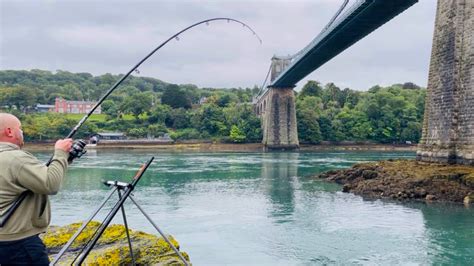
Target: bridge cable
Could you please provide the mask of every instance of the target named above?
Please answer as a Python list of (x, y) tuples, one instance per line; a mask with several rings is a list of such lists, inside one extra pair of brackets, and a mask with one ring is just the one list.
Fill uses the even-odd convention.
[[(326, 26), (324, 27), (323, 28), (318, 36), (324, 32), (332, 25), (342, 12), (345, 8), (349, 2), (349, 0), (344, 0), (344, 1), (338, 10), (335, 14), (330, 20)], [(307, 47), (305, 47), (296, 53), (288, 57), (292, 60), (297, 57), (301, 54), (304, 53)]]
[(349, 1), (350, 0), (345, 0), (339, 9), (336, 13), (331, 19), (327, 25), (325, 26), (321, 32), (323, 32), (329, 28), (334, 22), (337, 18), (342, 12), (347, 5)]
[(260, 96), (260, 95), (263, 91), (267, 82), (269, 76), (271, 72), (272, 66), (272, 64), (270, 64), (269, 68), (266, 75), (265, 79), (257, 95), (257, 97)]

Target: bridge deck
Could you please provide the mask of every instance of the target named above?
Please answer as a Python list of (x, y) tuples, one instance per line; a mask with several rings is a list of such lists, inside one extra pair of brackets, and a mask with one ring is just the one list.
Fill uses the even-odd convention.
[(270, 87), (292, 87), (300, 80), (343, 51), (347, 48), (399, 14), (417, 2), (419, 0), (359, 0), (346, 12), (341, 15), (331, 26), (316, 37), (304, 50), (298, 57), (294, 59), (291, 65), (274, 80)]

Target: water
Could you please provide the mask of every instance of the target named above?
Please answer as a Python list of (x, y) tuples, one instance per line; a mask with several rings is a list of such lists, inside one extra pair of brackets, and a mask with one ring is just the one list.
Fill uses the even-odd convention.
[[(174, 235), (180, 243), (183, 251), (188, 252), (194, 265), (316, 265), (325, 264), (384, 265), (428, 265), (433, 264), (474, 265), (474, 208), (469, 209), (459, 205), (428, 205), (420, 203), (404, 204), (389, 201), (365, 200), (358, 196), (340, 192), (340, 185), (312, 179), (310, 175), (330, 169), (350, 167), (353, 163), (391, 158), (414, 158), (414, 153), (363, 152), (297, 153), (182, 153), (139, 151), (97, 151), (78, 161), (70, 168), (66, 182), (61, 192), (52, 198), (53, 210), (53, 224), (62, 225), (85, 219), (109, 191), (102, 183), (101, 179), (129, 181), (139, 166), (151, 156), (156, 156), (155, 161), (139, 184), (134, 194), (139, 203), (165, 232)], [(130, 227), (155, 234), (154, 229), (132, 204), (126, 204)], [(50, 157), (48, 153), (38, 153), (39, 157), (45, 161)], [(113, 222), (122, 223), (119, 214)]]

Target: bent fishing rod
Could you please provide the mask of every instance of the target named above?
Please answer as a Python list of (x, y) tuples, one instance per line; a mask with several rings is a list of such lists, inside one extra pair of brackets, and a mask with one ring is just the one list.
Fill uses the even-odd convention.
[[(85, 115), (71, 131), (65, 138), (72, 138), (89, 117), (98, 107), (124, 80), (144, 62), (156, 52), (164, 46), (173, 39), (177, 39), (178, 36), (188, 30), (202, 24), (208, 24), (212, 21), (225, 20), (229, 22), (233, 22), (241, 24), (245, 28), (251, 31), (256, 38), (257, 38), (261, 44), (262, 40), (252, 28), (246, 24), (238, 20), (224, 17), (220, 18), (213, 18), (204, 20), (191, 25), (178, 32), (170, 37), (153, 50), (146, 56), (135, 65), (103, 95), (93, 108), (89, 112), (89, 113)], [(51, 162), (51, 158), (50, 160), (47, 165)]]
[[(69, 133), (65, 138), (72, 138), (76, 134), (79, 129), (87, 120), (93, 113), (114, 90), (134, 71), (143, 63), (155, 53), (172, 40), (174, 39), (179, 40), (178, 36), (183, 33), (193, 28), (202, 24), (209, 25), (210, 22), (215, 21), (225, 21), (230, 22), (237, 23), (241, 25), (245, 28), (252, 32), (252, 33), (258, 40), (261, 45), (262, 41), (258, 35), (252, 28), (245, 23), (235, 19), (226, 17), (219, 17), (217, 18), (206, 19), (191, 25), (183, 29), (170, 37), (154, 49), (147, 55), (136, 64), (107, 91), (98, 101), (87, 114), (82, 117), (82, 118), (77, 124)], [(3, 226), (13, 214), (15, 211), (30, 192), (29, 191), (25, 191), (17, 198), (9, 209), (5, 213), (0, 216), (0, 227), (4, 227)], [(52, 155), (46, 164), (46, 166), (49, 166), (53, 159)], [(44, 207), (41, 212), (41, 214), (44, 210)]]

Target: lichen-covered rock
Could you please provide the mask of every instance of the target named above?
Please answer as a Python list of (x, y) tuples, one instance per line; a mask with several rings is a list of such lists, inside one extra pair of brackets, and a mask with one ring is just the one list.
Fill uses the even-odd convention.
[[(128, 243), (124, 226), (116, 224), (108, 227), (97, 243), (94, 248), (85, 261), (86, 265), (129, 265), (132, 263), (130, 255)], [(182, 262), (163, 238), (159, 237), (139, 231), (128, 230), (132, 241), (132, 247), (136, 263), (140, 265), (184, 265)], [(51, 226), (45, 234), (40, 235), (47, 248), (51, 261), (82, 224), (80, 223), (74, 223), (69, 225), (60, 227), (55, 226)], [(101, 223), (93, 221), (87, 227), (79, 236), (65, 255), (61, 259), (58, 264), (61, 265), (70, 265), (82, 248), (92, 237), (95, 231)], [(168, 236), (169, 239), (178, 250), (180, 245), (172, 236)], [(181, 252), (188, 262), (189, 258), (185, 252)]]
[(388, 198), (405, 201), (406, 200), (417, 200), (429, 202), (438, 201), (457, 202), (459, 203), (472, 204), (474, 196), (474, 167), (462, 165), (452, 165), (422, 162), (411, 160), (389, 160), (377, 162), (357, 164), (348, 169), (328, 171), (317, 176), (317, 178), (321, 178), (344, 185), (343, 186), (343, 192), (350, 192), (372, 198)]

